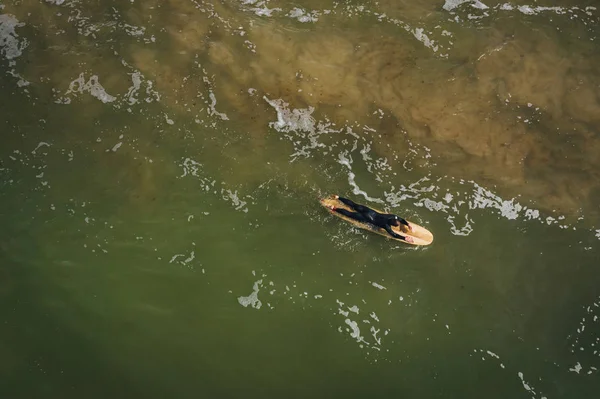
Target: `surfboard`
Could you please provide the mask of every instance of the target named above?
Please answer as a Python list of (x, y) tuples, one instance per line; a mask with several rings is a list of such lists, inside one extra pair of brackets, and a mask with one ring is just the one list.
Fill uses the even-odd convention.
[[(385, 229), (374, 226), (367, 223), (360, 222), (330, 209), (331, 206), (348, 210), (353, 212), (353, 210), (333, 195), (320, 200), (321, 205), (325, 207), (328, 211), (330, 213), (350, 223), (359, 228), (364, 229), (383, 236), (389, 239), (417, 246), (425, 246), (431, 244), (433, 241), (433, 234), (425, 228), (409, 220), (406, 221), (413, 227), (411, 232), (406, 226), (402, 225), (398, 227), (394, 226), (392, 228), (393, 231), (404, 236), (410, 236), (413, 240), (413, 242), (409, 242), (398, 238), (392, 237)], [(385, 213), (374, 208), (370, 208), (381, 213)]]

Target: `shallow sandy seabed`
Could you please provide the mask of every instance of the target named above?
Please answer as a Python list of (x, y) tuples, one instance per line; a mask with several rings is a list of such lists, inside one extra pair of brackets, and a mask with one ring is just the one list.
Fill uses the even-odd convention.
[[(214, 4), (180, 1), (136, 3), (119, 13), (121, 23), (148, 27), (142, 36), (126, 35), (110, 27), (111, 16), (104, 14), (108, 21), (92, 21), (86, 15), (104, 15), (88, 8), (85, 15), (78, 14), (77, 6), (60, 8), (66, 14), (59, 16), (54, 5), (26, 2), (4, 9), (40, 32), (25, 51), (28, 62), (21, 73), (31, 82), (45, 81), (63, 93), (84, 69), (84, 80), (96, 73), (107, 93), (124, 93), (130, 83), (133, 69), (154, 83), (166, 114), (184, 121), (206, 119), (207, 105), (215, 99), (219, 110), (238, 125), (244, 124), (259, 158), (263, 158), (268, 123), (274, 119), (273, 110), (261, 97), (281, 98), (293, 108), (315, 107), (317, 113), (342, 126), (357, 123), (378, 127), (382, 138), (374, 141), (374, 149), (381, 155), (392, 156), (399, 144), (395, 134), (430, 148), (439, 172), (496, 186), (500, 193), (511, 196), (521, 194), (541, 208), (576, 215), (582, 208), (585, 214), (595, 214), (599, 192), (600, 146), (596, 131), (600, 128), (599, 75), (600, 62), (596, 45), (584, 40), (560, 44), (554, 28), (541, 25), (534, 30), (519, 21), (494, 24), (479, 35), (473, 35), (473, 28), (459, 28), (453, 50), (448, 58), (438, 57), (403, 30), (351, 21), (355, 29), (347, 30), (316, 24), (294, 28), (283, 20), (263, 18), (239, 9), (237, 3)], [(439, 2), (430, 2), (402, 16), (410, 23), (448, 20)], [(93, 98), (79, 95), (78, 100), (86, 103), (89, 118), (101, 115), (106, 105)], [(402, 3), (380, 2), (379, 12), (404, 12)], [(69, 24), (89, 35), (76, 34), (77, 44), (73, 44), (73, 34), (53, 34)], [(384, 124), (372, 115), (378, 109), (388, 116)], [(67, 23), (65, 15), (77, 16)], [(228, 126), (224, 117), (220, 126)]]

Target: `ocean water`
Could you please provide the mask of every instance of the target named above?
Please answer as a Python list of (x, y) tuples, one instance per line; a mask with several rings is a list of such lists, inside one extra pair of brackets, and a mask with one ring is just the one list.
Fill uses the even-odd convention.
[[(0, 0), (0, 398), (236, 398), (240, 397), (387, 398), (592, 398), (600, 395), (600, 91), (599, 12), (594, 1), (481, 2), (468, 0), (347, 2), (252, 0), (232, 1), (12, 1)], [(317, 199), (333, 193), (400, 215), (431, 230), (436, 240), (428, 247), (407, 246), (355, 228), (326, 213)]]

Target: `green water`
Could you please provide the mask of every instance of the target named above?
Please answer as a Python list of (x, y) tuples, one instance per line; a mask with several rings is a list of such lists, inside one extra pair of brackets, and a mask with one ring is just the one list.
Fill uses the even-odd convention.
[[(171, 1), (92, 2), (27, 0), (0, 3), (0, 398), (236, 398), (240, 397), (505, 398), (594, 398), (600, 393), (600, 280), (599, 263), (600, 215), (600, 82), (597, 9), (592, 1), (494, 3), (426, 1), (389, 2)], [(333, 192), (397, 213), (430, 229), (436, 237), (432, 245), (415, 249), (360, 231), (327, 214), (317, 200)]]

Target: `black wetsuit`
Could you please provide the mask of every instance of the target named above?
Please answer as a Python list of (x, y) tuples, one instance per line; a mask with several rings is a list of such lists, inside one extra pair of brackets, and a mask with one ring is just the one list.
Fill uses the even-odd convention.
[(409, 226), (408, 222), (402, 218), (392, 214), (382, 214), (366, 206), (357, 204), (350, 200), (345, 198), (339, 197), (338, 199), (356, 212), (352, 212), (344, 209), (335, 208), (335, 211), (360, 222), (367, 223), (377, 227), (385, 229), (392, 237), (405, 240), (407, 238), (391, 230), (391, 226), (398, 222), (407, 226)]

